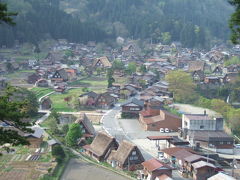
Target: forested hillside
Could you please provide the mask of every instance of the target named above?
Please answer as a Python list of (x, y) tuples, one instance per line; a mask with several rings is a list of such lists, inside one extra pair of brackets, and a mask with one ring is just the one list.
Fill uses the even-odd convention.
[(226, 41), (229, 37), (228, 19), (233, 10), (226, 0), (60, 0), (6, 0), (9, 4), (10, 8), (19, 12), (19, 15), (16, 20), (17, 26), (10, 29), (1, 27), (0, 33), (5, 35), (0, 37), (0, 44), (12, 45), (12, 39), (17, 39), (21, 41), (28, 41), (35, 42), (40, 39), (49, 37), (58, 38), (65, 38), (71, 41), (84, 42), (91, 40), (102, 41), (120, 36), (125, 37), (146, 39), (147, 38), (152, 39), (153, 42), (159, 42), (168, 43), (172, 41), (181, 41), (185, 47), (208, 47), (212, 44), (220, 41)]

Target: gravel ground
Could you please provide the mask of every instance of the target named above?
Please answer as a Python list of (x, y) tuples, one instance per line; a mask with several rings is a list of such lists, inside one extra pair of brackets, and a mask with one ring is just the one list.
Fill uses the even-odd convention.
[(61, 179), (62, 180), (128, 180), (127, 178), (117, 174), (113, 172), (96, 166), (89, 163), (83, 162), (77, 159), (71, 159)]
[(196, 114), (203, 114), (204, 112), (205, 109), (206, 111), (206, 113), (210, 116), (219, 116), (220, 114), (212, 110), (206, 109), (207, 108), (197, 107), (192, 105), (186, 104), (173, 104), (173, 108), (174, 107), (179, 110), (179, 111), (183, 113)]

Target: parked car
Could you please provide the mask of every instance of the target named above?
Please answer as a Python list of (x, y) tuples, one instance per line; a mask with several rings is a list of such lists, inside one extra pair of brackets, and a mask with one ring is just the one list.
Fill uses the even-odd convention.
[(167, 128), (165, 128), (165, 133), (169, 133), (169, 129)]
[(234, 147), (238, 149), (240, 149), (240, 144), (235, 144)]
[(163, 133), (164, 133), (164, 128), (160, 128), (160, 132)]

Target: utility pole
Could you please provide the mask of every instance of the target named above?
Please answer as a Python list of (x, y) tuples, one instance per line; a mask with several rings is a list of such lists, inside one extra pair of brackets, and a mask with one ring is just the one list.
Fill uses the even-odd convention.
[[(233, 155), (232, 168), (232, 177), (234, 177), (234, 170), (235, 166), (234, 168), (235, 164), (235, 147), (233, 145)], [(235, 141), (234, 139), (234, 143), (235, 145)]]

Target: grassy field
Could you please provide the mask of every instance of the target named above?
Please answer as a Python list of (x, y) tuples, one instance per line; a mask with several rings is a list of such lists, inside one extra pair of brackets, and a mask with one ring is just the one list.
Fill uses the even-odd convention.
[(82, 88), (74, 88), (76, 89), (72, 89), (68, 90), (68, 92), (61, 94), (56, 93), (51, 95), (50, 94), (50, 99), (51, 99), (53, 103), (53, 107), (56, 111), (63, 112), (73, 112), (75, 111), (72, 107), (68, 106), (67, 102), (64, 101), (64, 98), (69, 97), (74, 97), (78, 96), (83, 93), (82, 90)]
[(69, 86), (73, 86), (86, 87), (94, 89), (96, 88), (97, 89), (101, 89), (105, 90), (107, 86), (107, 79), (104, 77), (89, 77), (85, 78), (82, 78), (84, 79), (74, 81), (69, 83)]
[(19, 78), (17, 79), (25, 78), (32, 73), (36, 72), (34, 71), (36, 70), (20, 70), (18, 71), (17, 71), (13, 73), (7, 74), (6, 77), (9, 78)]
[[(96, 77), (92, 77), (82, 78), (84, 79), (74, 81), (69, 83), (69, 86), (75, 86), (86, 87), (94, 89), (96, 88), (97, 89), (101, 88), (102, 89), (105, 91), (107, 87), (108, 84), (107, 79), (106, 77), (100, 77), (94, 76)], [(115, 83), (118, 84), (123, 85), (127, 83), (128, 81), (126, 77), (121, 77), (115, 76), (114, 79), (115, 79)]]
[(43, 96), (53, 91), (53, 90), (49, 88), (35, 87), (30, 90), (33, 91), (36, 95), (38, 99)]

